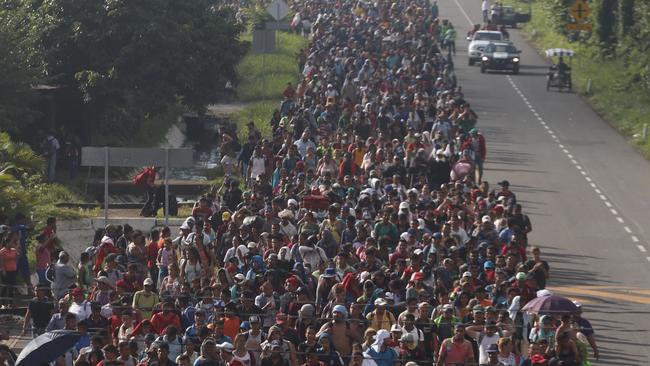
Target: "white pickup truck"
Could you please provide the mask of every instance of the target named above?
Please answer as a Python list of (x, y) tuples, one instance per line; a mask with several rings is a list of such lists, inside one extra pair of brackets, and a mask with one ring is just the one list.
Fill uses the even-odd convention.
[(485, 49), (485, 48), (490, 42), (501, 41), (503, 40), (503, 34), (498, 31), (491, 31), (481, 30), (475, 32), (472, 37), (467, 37), (467, 40), (470, 41), (468, 48), (468, 63), (471, 67), (478, 61), (480, 60), (481, 54)]

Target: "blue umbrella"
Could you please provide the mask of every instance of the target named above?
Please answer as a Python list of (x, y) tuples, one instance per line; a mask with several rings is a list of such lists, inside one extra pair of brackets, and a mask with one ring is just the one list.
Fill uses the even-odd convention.
[(18, 357), (15, 366), (31, 366), (45, 364), (53, 361), (63, 355), (77, 343), (81, 336), (79, 332), (70, 330), (56, 330), (45, 333), (30, 341), (23, 349)]

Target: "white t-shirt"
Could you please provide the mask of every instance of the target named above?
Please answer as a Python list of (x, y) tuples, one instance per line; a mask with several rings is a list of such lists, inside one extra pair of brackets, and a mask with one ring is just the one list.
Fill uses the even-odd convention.
[(68, 311), (71, 313), (76, 315), (77, 319), (77, 321), (81, 321), (86, 319), (90, 316), (91, 312), (91, 307), (89, 302), (85, 300), (80, 304), (78, 304), (74, 302), (71, 304)]
[(481, 10), (484, 11), (488, 11), (490, 9), (490, 5), (488, 0), (484, 0), (482, 1)]
[(414, 328), (410, 331), (406, 330), (403, 326), (402, 331), (402, 335), (411, 334), (414, 340), (418, 343), (422, 341), (424, 341), (424, 335), (422, 331), (416, 327), (414, 325)]
[[(475, 339), (477, 340), (479, 351), (479, 364), (489, 364), (489, 357), (487, 353), (487, 349), (491, 344), (496, 344), (500, 336), (498, 333), (495, 333), (491, 336), (489, 336), (484, 333), (478, 333)], [(480, 339), (480, 344), (479, 342)]]
[(261, 174), (265, 173), (265, 161), (263, 157), (257, 157), (253, 156), (251, 159), (251, 177), (252, 179), (256, 179)]

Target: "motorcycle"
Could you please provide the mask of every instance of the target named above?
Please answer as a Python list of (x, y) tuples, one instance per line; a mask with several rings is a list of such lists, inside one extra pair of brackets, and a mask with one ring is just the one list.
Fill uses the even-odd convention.
[[(566, 66), (564, 71), (558, 70), (558, 67), (554, 64), (549, 69), (547, 73), (547, 78), (546, 87), (547, 91), (552, 88), (556, 88), (560, 91), (565, 90), (572, 91), (571, 67), (567, 65)], [(557, 57), (563, 58), (565, 57), (570, 59), (575, 56), (575, 51), (567, 49), (556, 48), (546, 50), (546, 56), (550, 58)]]

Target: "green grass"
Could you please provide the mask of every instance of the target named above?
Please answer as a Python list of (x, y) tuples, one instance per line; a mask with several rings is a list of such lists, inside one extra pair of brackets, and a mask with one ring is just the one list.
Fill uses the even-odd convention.
[[(541, 52), (548, 48), (564, 47), (575, 50), (577, 54), (572, 63), (572, 73), (575, 90), (580, 94), (590, 103), (594, 110), (625, 136), (629, 138), (645, 157), (650, 159), (650, 139), (643, 141), (633, 136), (640, 134), (650, 111), (650, 93), (631, 77), (630, 66), (620, 59), (603, 59), (594, 39), (583, 44), (576, 42), (570, 42), (567, 37), (554, 31), (551, 14), (542, 1), (534, 1), (532, 5), (532, 18), (531, 22), (523, 26), (524, 36)], [(587, 94), (586, 87), (588, 79), (592, 79), (592, 94)], [(513, 0), (504, 2), (522, 7), (522, 3)]]
[[(299, 72), (296, 59), (297, 52), (307, 44), (307, 39), (299, 35), (279, 31), (279, 48), (275, 53), (267, 54), (257, 54), (250, 52), (244, 58), (237, 68), (240, 80), (236, 90), (237, 99), (241, 102), (251, 102), (266, 99), (278, 99), (288, 82), (296, 83)], [(242, 39), (252, 41), (252, 36), (249, 32)]]
[[(252, 120), (265, 138), (272, 134), (269, 122), (274, 110), (279, 107), (281, 96), (288, 82), (293, 82), (294, 88), (299, 77), (299, 73), (296, 56), (300, 49), (307, 46), (308, 40), (302, 36), (286, 32), (279, 32), (279, 49), (274, 53), (263, 55), (250, 53), (242, 60), (237, 69), (241, 79), (236, 89), (237, 101), (249, 103), (245, 108), (231, 116), (232, 121), (237, 125), (238, 136), (242, 141), (246, 139), (248, 130), (245, 125)], [(249, 33), (242, 38), (250, 41), (253, 36)]]
[(241, 141), (246, 141), (248, 130), (246, 126), (247, 123), (252, 120), (264, 136), (268, 137), (272, 134), (270, 123), (271, 117), (274, 109), (279, 108), (280, 99), (276, 98), (271, 100), (260, 101), (252, 103), (245, 108), (230, 117), (237, 126), (238, 136)]

